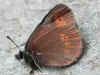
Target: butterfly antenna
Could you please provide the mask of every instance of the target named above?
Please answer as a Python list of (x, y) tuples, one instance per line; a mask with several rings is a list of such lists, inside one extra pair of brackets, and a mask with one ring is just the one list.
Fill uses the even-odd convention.
[(15, 43), (11, 37), (7, 35), (7, 37), (6, 35), (7, 39), (9, 39), (19, 50), (20, 51), (21, 51), (20, 47)]

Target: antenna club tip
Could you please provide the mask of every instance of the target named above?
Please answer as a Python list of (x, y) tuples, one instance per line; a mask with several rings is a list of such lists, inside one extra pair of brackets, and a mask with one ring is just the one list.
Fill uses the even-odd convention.
[(6, 36), (7, 38), (11, 38), (7, 35)]

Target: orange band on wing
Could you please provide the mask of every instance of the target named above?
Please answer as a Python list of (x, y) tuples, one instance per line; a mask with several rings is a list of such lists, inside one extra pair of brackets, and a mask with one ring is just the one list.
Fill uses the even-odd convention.
[(65, 42), (65, 44), (64, 42), (65, 46), (71, 46), (73, 44), (70, 42)]
[(62, 33), (60, 34), (59, 35), (61, 40), (68, 40), (69, 38), (70, 37), (66, 36), (67, 35)]

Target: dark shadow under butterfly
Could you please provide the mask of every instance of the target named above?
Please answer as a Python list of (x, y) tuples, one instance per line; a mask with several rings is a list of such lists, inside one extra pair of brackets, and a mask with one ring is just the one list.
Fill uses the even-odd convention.
[(19, 60), (23, 58), (24, 58), (25, 62), (34, 70), (38, 70), (37, 69), (41, 71), (41, 67), (55, 67), (59, 68), (60, 67), (64, 67), (69, 66), (76, 62), (80, 58), (83, 53), (83, 43), (81, 37), (80, 32), (75, 22), (71, 9), (66, 6), (67, 5), (62, 4), (58, 4), (49, 12), (31, 35), (28, 40), (26, 44), (25, 49), (23, 52), (21, 50), (17, 56), (16, 54), (16, 58)]

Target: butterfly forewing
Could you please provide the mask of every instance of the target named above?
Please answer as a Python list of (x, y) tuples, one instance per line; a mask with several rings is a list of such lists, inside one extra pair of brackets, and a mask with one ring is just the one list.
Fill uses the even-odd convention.
[(80, 33), (79, 30), (76, 25), (74, 21), (73, 15), (70, 9), (66, 6), (62, 4), (60, 4), (58, 5), (49, 12), (48, 14), (43, 20), (32, 34), (29, 39), (27, 43), (26, 48), (27, 50), (36, 51), (37, 53), (37, 55), (39, 59), (40, 64), (47, 66), (64, 66), (72, 64), (73, 62), (77, 60), (77, 58), (79, 58), (82, 52), (82, 41), (80, 37)]

